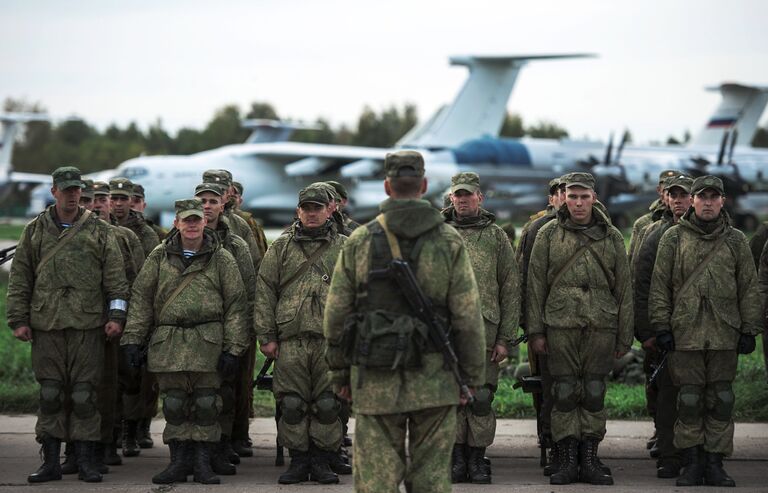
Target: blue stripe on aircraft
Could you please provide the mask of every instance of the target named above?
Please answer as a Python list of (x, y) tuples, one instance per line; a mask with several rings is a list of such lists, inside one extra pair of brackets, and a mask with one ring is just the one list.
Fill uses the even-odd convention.
[(532, 164), (530, 154), (526, 146), (517, 140), (511, 139), (482, 138), (468, 141), (453, 149), (452, 150), (456, 160), (457, 164), (491, 164), (521, 166), (530, 167)]

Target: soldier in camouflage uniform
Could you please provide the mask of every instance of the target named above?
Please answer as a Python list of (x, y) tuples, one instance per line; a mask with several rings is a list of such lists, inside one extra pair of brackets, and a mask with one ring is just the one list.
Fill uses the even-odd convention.
[(343, 219), (344, 224), (348, 231), (353, 231), (361, 225), (351, 218), (346, 210), (349, 200), (348, 193), (344, 185), (336, 181), (327, 181), (326, 183), (332, 186), (336, 192), (336, 193), (339, 198), (337, 205), (339, 211)]
[(40, 407), (35, 433), (42, 446), (44, 464), (27, 478), (29, 482), (42, 482), (61, 479), (59, 459), (61, 440), (74, 441), (80, 479), (90, 482), (101, 482), (101, 475), (94, 466), (94, 446), (100, 439), (101, 419), (97, 405), (97, 390), (104, 364), (104, 338), (120, 337), (126, 316), (128, 290), (121, 254), (113, 231), (93, 214), (78, 205), (83, 185), (79, 169), (72, 167), (63, 167), (54, 171), (52, 192), (56, 203), (40, 214), (24, 228), (12, 263), (7, 296), (7, 319), (15, 337), (23, 341), (32, 341), (32, 365), (35, 376), (40, 385)]
[[(158, 406), (159, 390), (156, 382), (144, 366), (139, 372), (133, 372), (134, 381), (127, 387), (132, 390), (123, 394), (123, 427), (122, 454), (127, 457), (138, 456), (141, 448), (151, 448), (153, 444), (149, 431), (152, 418), (156, 415)], [(131, 230), (138, 236), (141, 242), (145, 257), (160, 243), (159, 237), (146, 221), (141, 212), (131, 209), (134, 184), (127, 178), (117, 177), (110, 180), (109, 184), (112, 215), (118, 224)], [(136, 387), (140, 390), (138, 394), (133, 392)]]
[(657, 210), (665, 208), (662, 198), (664, 184), (664, 180), (669, 177), (678, 176), (683, 174), (681, 171), (669, 169), (661, 172), (659, 176), (659, 181), (656, 190), (659, 197), (650, 204), (649, 208), (649, 212), (639, 217), (633, 225), (629, 247), (629, 258), (633, 258), (635, 250), (638, 246), (637, 241), (638, 234), (648, 225), (653, 222), (652, 217)]
[(570, 484), (578, 479), (593, 484), (613, 484), (613, 478), (599, 463), (597, 455), (598, 445), (605, 435), (606, 412), (604, 404), (607, 376), (613, 365), (613, 359), (623, 356), (631, 347), (633, 314), (629, 267), (621, 233), (610, 225), (600, 210), (595, 207), (594, 179), (590, 173), (572, 173), (565, 176), (566, 206), (558, 211), (557, 220), (547, 223), (538, 233), (530, 260), (527, 284), (527, 329), (531, 349), (538, 354), (548, 353), (548, 364), (553, 380), (554, 407), (551, 414), (551, 430), (553, 438), (558, 443), (559, 469), (550, 476), (550, 484)]
[[(356, 492), (395, 492), (404, 480), (409, 492), (447, 492), (451, 490), (451, 451), (456, 438), (456, 407), (460, 402), (459, 388), (438, 349), (423, 341), (424, 327), (392, 279), (370, 276), (370, 271), (384, 268), (399, 252), (392, 252), (391, 245), (396, 246), (415, 271), (419, 285), (432, 302), (436, 314), (447, 322), (461, 371), (468, 385), (480, 387), (485, 384), (485, 335), (478, 292), (470, 256), (461, 237), (428, 202), (420, 199), (426, 191), (423, 157), (415, 151), (400, 151), (386, 155), (384, 166), (386, 176), (385, 189), (390, 198), (381, 204), (381, 217), (355, 230), (337, 261), (330, 293), (326, 305), (324, 326), (328, 344), (327, 356), (335, 389), (342, 398), (352, 399), (356, 413), (356, 430), (353, 463)], [(348, 338), (368, 338), (377, 333), (388, 335), (371, 340), (375, 345), (349, 344)], [(391, 346), (385, 341), (401, 338), (400, 334), (411, 334), (403, 345)], [(406, 462), (405, 437), (409, 435), (410, 462)], [(402, 347), (393, 354), (391, 347)], [(355, 348), (371, 348), (359, 352)]]
[(251, 213), (242, 210), (243, 195), (244, 189), (242, 184), (236, 181), (232, 181), (231, 196), (227, 204), (225, 204), (225, 209), (229, 208), (237, 215), (245, 220), (253, 232), (260, 252), (262, 257), (266, 252), (268, 245), (262, 225), (255, 219)]
[(259, 271), (257, 279), (254, 321), (262, 353), (275, 360), (273, 390), (281, 412), (278, 424), (278, 442), (289, 449), (291, 460), (290, 468), (278, 479), (282, 485), (312, 480), (325, 484), (338, 482), (338, 477), (330, 468), (331, 456), (338, 451), (342, 438), (342, 428), (339, 416), (339, 403), (331, 389), (324, 353), (325, 343), (322, 331), (322, 317), (334, 264), (346, 237), (338, 234), (330, 220), (329, 195), (320, 187), (308, 187), (299, 192), (298, 220), (270, 246)]
[[(762, 264), (762, 253), (766, 245), (768, 245), (768, 220), (759, 226), (750, 240), (749, 245), (755, 262), (756, 268), (760, 269)], [(763, 343), (764, 360), (766, 364), (766, 368), (768, 371), (768, 344), (764, 342), (768, 340), (768, 320), (764, 316), (765, 326), (763, 333)], [(761, 287), (763, 282), (761, 277)]]
[(761, 330), (760, 312), (761, 308), (754, 263), (744, 234), (730, 225), (730, 221), (723, 208), (725, 198), (722, 181), (717, 177), (706, 175), (695, 179), (692, 186), (693, 206), (680, 220), (678, 225), (671, 227), (661, 238), (655, 263), (648, 302), (650, 322), (656, 333), (656, 345), (668, 353), (669, 369), (672, 380), (679, 387), (678, 402), (678, 416), (674, 430), (674, 445), (683, 451), (685, 465), (676, 485), (683, 486), (706, 484), (717, 486), (734, 486), (735, 482), (724, 472), (722, 458), (732, 453), (734, 426), (732, 416), (735, 399), (732, 382), (736, 374), (738, 355), (751, 353), (755, 347), (755, 337)]
[(768, 241), (762, 251), (759, 262), (758, 273), (758, 278), (760, 293), (764, 306), (763, 314), (762, 318), (764, 326), (763, 339), (763, 343), (764, 357), (768, 371)]
[(228, 376), (236, 373), (239, 356), (247, 349), (249, 333), (246, 311), (247, 302), (244, 286), (234, 257), (222, 247), (214, 233), (207, 229), (201, 201), (197, 199), (176, 200), (175, 231), (151, 253), (133, 286), (126, 330), (121, 341), (128, 364), (134, 367), (141, 366), (142, 348), (148, 346), (148, 369), (155, 375), (163, 397), (163, 413), (166, 420), (163, 441), (170, 447), (171, 463), (166, 469), (152, 478), (153, 483), (164, 484), (186, 481), (186, 476), (193, 473), (195, 482), (218, 485), (219, 479), (211, 469), (211, 450), (220, 442), (221, 430), (218, 419), (223, 404), (219, 394), (220, 374)]
[[(653, 270), (659, 243), (663, 234), (678, 221), (688, 210), (692, 202), (691, 191), (693, 179), (682, 175), (667, 179), (665, 187), (669, 207), (660, 219), (644, 228), (641, 244), (637, 247), (633, 261), (633, 280), (635, 327), (635, 337), (641, 342), (645, 355), (645, 361), (654, 361), (655, 367), (647, 364), (643, 365), (646, 376), (646, 397), (656, 397), (654, 404), (654, 421), (657, 439), (655, 446), (658, 451), (657, 474), (658, 478), (673, 478), (679, 475), (681, 460), (679, 452), (673, 445), (674, 425), (677, 418), (677, 387), (673, 384), (666, 363), (658, 372), (654, 383), (650, 384), (649, 380), (652, 374), (661, 364), (663, 357), (656, 345), (655, 332), (651, 326), (648, 313), (648, 298)], [(647, 389), (654, 386), (653, 394)]]
[[(131, 199), (131, 209), (143, 215), (144, 211), (146, 208), (147, 204), (145, 200), (145, 191), (143, 186), (137, 183), (133, 183)], [(167, 231), (163, 228), (146, 217), (144, 217), (144, 221), (151, 227), (161, 241), (166, 237)]]
[(491, 467), (484, 461), (485, 449), (493, 443), (496, 426), (496, 419), (492, 404), (498, 383), (499, 363), (507, 358), (518, 325), (520, 309), (520, 275), (514, 252), (503, 230), (495, 224), (495, 216), (481, 207), (483, 196), (480, 190), (480, 178), (476, 173), (464, 172), (453, 176), (451, 190), (453, 205), (442, 212), (446, 222), (455, 228), (463, 238), (471, 260), (476, 279), (483, 279), (478, 285), (485, 332), (486, 352), (485, 384), (476, 390), (475, 398), (472, 404), (458, 407), (456, 442), (453, 449), (452, 466), (452, 482), (491, 483)]
[[(221, 244), (235, 259), (246, 290), (246, 309), (247, 325), (250, 329), (249, 348), (255, 339), (252, 321), (256, 274), (248, 246), (244, 240), (231, 232), (225, 222), (220, 220), (224, 207), (222, 198), (224, 194), (223, 186), (216, 183), (202, 183), (195, 188), (195, 196), (202, 202), (208, 228), (215, 232)], [(232, 437), (236, 406), (244, 404), (238, 401), (247, 398), (247, 393), (238, 393), (236, 389), (252, 385), (253, 371), (247, 364), (240, 364), (236, 375), (222, 375), (220, 390), (223, 406), (219, 418), (222, 431), (220, 446), (216, 448), (212, 460), (213, 471), (222, 475), (231, 475), (236, 473), (234, 464), (240, 463), (239, 455), (232, 448)], [(249, 404), (245, 402), (245, 409)]]
[(346, 224), (339, 208), (341, 201), (340, 196), (332, 185), (327, 182), (315, 182), (310, 185), (310, 187), (318, 187), (326, 192), (329, 196), (329, 206), (331, 210), (331, 220), (339, 233), (348, 236), (353, 232)]

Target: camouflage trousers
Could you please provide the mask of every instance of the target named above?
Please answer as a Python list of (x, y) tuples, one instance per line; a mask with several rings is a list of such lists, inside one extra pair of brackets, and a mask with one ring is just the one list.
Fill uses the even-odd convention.
[(491, 351), (486, 351), (486, 383), (478, 394), (478, 400), (472, 405), (459, 406), (457, 409), (456, 444), (466, 444), (471, 447), (488, 447), (493, 443), (496, 429), (496, 417), (492, 405), (498, 382), (499, 364), (490, 361)]
[[(355, 491), (359, 493), (399, 493), (399, 486), (404, 480), (408, 493), (437, 493), (450, 492), (452, 487), (450, 478), (451, 452), (454, 444), (456, 416), (455, 406), (446, 406), (390, 415), (356, 415), (353, 466)], [(411, 461), (406, 460), (406, 433), (408, 437), (408, 456)]]
[(336, 399), (332, 391), (328, 374), (329, 369), (325, 359), (325, 342), (321, 336), (303, 336), (279, 342), (279, 355), (274, 364), (273, 391), (277, 402), (281, 409), (281, 415), (277, 425), (278, 429), (278, 442), (289, 449), (307, 451), (312, 443), (321, 450), (337, 451), (342, 439), (342, 425), (337, 413), (335, 420), (326, 424), (318, 416), (318, 402), (322, 399)]
[(249, 427), (253, 404), (253, 384), (256, 350), (256, 344), (254, 341), (248, 348), (241, 359), (238, 369), (237, 379), (235, 385), (235, 399), (234, 420), (231, 432), (231, 437), (236, 440), (247, 440), (249, 436)]
[(120, 414), (118, 407), (119, 388), (118, 379), (119, 339), (117, 339), (105, 340), (104, 355), (104, 363), (100, 381), (97, 391), (98, 400), (97, 405), (101, 419), (100, 435), (102, 443), (112, 443), (114, 440), (114, 427), (119, 424)]
[(97, 390), (103, 370), (104, 363), (105, 335), (103, 329), (99, 328), (84, 330), (69, 329), (48, 331), (33, 330), (33, 338), (31, 350), (32, 367), (37, 381), (41, 384), (40, 409), (35, 429), (36, 437), (50, 436), (65, 441), (100, 441), (101, 418), (97, 406)]
[(736, 375), (738, 356), (735, 350), (702, 350), (698, 351), (673, 351), (668, 359), (671, 378), (675, 385), (679, 387), (677, 402), (678, 416), (674, 428), (674, 445), (681, 449), (701, 445), (709, 452), (730, 455), (733, 450), (734, 425), (732, 415), (735, 398), (732, 388), (732, 383)]
[(606, 386), (606, 378), (613, 365), (616, 337), (613, 331), (574, 328), (572, 329), (548, 329), (547, 340), (549, 351), (548, 359), (549, 369), (553, 379), (552, 394), (554, 402), (551, 414), (551, 430), (553, 440), (558, 441), (570, 436), (580, 440), (591, 438), (602, 440), (606, 432), (605, 428), (607, 415), (604, 405)]
[(218, 418), (222, 408), (222, 402), (218, 391), (220, 384), (220, 378), (216, 372), (168, 372), (166, 373), (154, 373), (163, 397), (163, 410), (166, 420), (166, 424), (163, 434), (163, 442), (167, 444), (173, 440), (187, 440), (207, 442), (219, 442), (221, 434), (221, 429)]
[(679, 451), (674, 444), (674, 430), (677, 419), (677, 410), (678, 388), (673, 382), (669, 368), (669, 358), (667, 362), (657, 375), (655, 383), (657, 388), (656, 401), (656, 411), (655, 422), (657, 434), (657, 446), (659, 450), (660, 458), (673, 458), (679, 456)]

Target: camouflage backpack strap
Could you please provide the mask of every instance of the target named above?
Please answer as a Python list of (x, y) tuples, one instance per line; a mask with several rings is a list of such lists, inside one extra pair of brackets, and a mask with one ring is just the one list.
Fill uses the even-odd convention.
[(399, 243), (396, 236), (391, 232), (387, 226), (386, 218), (384, 214), (379, 214), (376, 218), (376, 220), (381, 226), (386, 236), (390, 249), (393, 259), (403, 259), (403, 258)]
[(585, 246), (588, 252), (595, 258), (601, 269), (605, 277), (611, 291), (612, 293), (614, 290), (614, 283), (611, 282), (611, 277), (609, 271), (603, 262), (602, 257), (597, 254), (591, 246), (591, 243), (595, 241), (588, 241)]
[(161, 309), (158, 315), (158, 322), (163, 319), (163, 314), (171, 304), (181, 293), (194, 279), (198, 273), (204, 269), (201, 269), (187, 274), (181, 282), (177, 287), (170, 295), (166, 300)]
[(40, 274), (43, 268), (55, 255), (59, 251), (81, 230), (84, 224), (92, 214), (90, 210), (84, 210), (80, 218), (68, 229), (67, 233), (39, 262), (35, 270), (36, 275)]
[[(281, 283), (277, 292), (281, 292), (292, 283), (300, 277), (325, 253), (330, 247), (332, 242), (329, 240), (315, 250), (311, 255), (307, 255), (306, 251), (300, 247), (300, 250), (305, 257), (305, 260), (294, 273)], [(323, 278), (324, 282), (330, 282), (330, 276), (324, 273)]]
[[(550, 286), (550, 290), (557, 285), (563, 276), (575, 263), (582, 254), (586, 252), (590, 248), (590, 244), (594, 242), (594, 240), (588, 238), (586, 243), (583, 243), (574, 253), (562, 267), (556, 273)], [(600, 265), (602, 266), (602, 262)]]
[(684, 294), (703, 272), (706, 267), (717, 252), (722, 244), (726, 241), (730, 234), (727, 232), (717, 239), (708, 253), (686, 279), (679, 290), (674, 294), (674, 304), (676, 306), (682, 294)]

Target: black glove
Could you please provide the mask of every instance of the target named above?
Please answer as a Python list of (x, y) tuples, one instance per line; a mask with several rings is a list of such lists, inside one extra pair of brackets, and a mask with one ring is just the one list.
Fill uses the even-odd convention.
[(217, 371), (223, 376), (232, 376), (236, 373), (239, 363), (239, 359), (238, 357), (227, 352), (222, 352), (220, 355), (217, 366)]
[(656, 344), (659, 349), (666, 352), (674, 351), (675, 347), (675, 343), (673, 333), (667, 330), (656, 333)]
[(755, 350), (756, 346), (755, 336), (753, 335), (741, 334), (738, 341), (737, 346), (737, 354), (750, 354)]
[(122, 346), (123, 355), (128, 366), (132, 368), (137, 368), (141, 367), (143, 363), (142, 350), (141, 346), (137, 344), (130, 344)]

